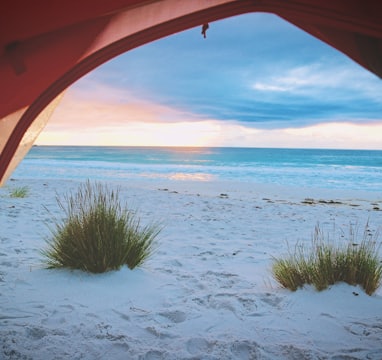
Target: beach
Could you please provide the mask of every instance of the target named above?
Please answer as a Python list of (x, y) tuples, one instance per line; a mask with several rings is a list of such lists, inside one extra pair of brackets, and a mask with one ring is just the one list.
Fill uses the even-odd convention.
[[(131, 270), (127, 268), (98, 275), (77, 271), (45, 269), (40, 251), (45, 248), (50, 226), (63, 216), (55, 197), (77, 190), (81, 180), (23, 179), (15, 178), (0, 189), (0, 319), (0, 359), (382, 359), (382, 288), (369, 297), (361, 288), (344, 284), (337, 284), (320, 293), (308, 286), (295, 292), (281, 288), (271, 275), (272, 260), (288, 253), (297, 244), (310, 244), (317, 223), (332, 240), (346, 239), (350, 228), (358, 228), (361, 236), (367, 222), (372, 235), (382, 224), (382, 196), (377, 192), (285, 186), (228, 181), (107, 181), (110, 187), (119, 187), (121, 200), (137, 211), (143, 224), (159, 220), (163, 226), (154, 254), (142, 267)], [(24, 198), (10, 198), (11, 189), (28, 186), (28, 195)]]

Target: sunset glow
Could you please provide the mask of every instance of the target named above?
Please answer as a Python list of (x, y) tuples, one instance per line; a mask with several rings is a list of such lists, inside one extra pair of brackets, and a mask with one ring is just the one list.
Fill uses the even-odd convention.
[[(286, 147), (337, 148), (368, 148), (382, 149), (381, 141), (382, 123), (356, 124), (344, 122), (326, 123), (298, 128), (270, 129), (258, 129), (238, 123), (208, 119), (195, 120), (195, 116), (174, 109), (147, 103), (142, 107), (96, 102), (94, 104), (81, 100), (81, 96), (73, 96), (69, 95), (63, 101), (45, 130), (40, 136), (37, 143), (41, 145), (66, 145), (141, 146), (229, 146), (256, 147)], [(161, 122), (161, 117), (172, 117), (173, 122)], [(186, 116), (191, 121), (183, 121)]]

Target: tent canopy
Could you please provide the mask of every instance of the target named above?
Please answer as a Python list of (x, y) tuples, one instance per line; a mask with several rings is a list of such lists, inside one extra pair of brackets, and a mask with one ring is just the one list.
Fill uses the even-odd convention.
[(110, 0), (69, 0), (57, 2), (49, 0), (3, 0), (0, 5), (0, 95), (0, 185), (4, 183), (16, 165), (25, 155), (48, 120), (58, 101), (61, 93), (69, 86), (87, 73), (112, 58), (141, 45), (184, 30), (236, 15), (253, 12), (266, 12), (275, 14), (337, 49), (371, 72), (382, 78), (382, 2), (373, 0), (333, 0), (329, 1), (313, 0)]

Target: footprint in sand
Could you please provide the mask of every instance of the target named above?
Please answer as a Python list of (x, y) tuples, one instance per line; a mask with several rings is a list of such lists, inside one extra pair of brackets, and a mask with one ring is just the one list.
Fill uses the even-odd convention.
[(213, 346), (214, 345), (203, 338), (191, 338), (191, 339), (187, 341), (187, 343), (186, 347), (188, 352), (192, 355), (205, 354), (209, 352)]
[[(280, 347), (280, 349), (281, 353), (291, 359), (309, 359), (313, 356), (312, 355), (311, 351), (308, 349), (300, 348), (294, 345), (284, 345)], [(351, 357), (350, 357), (347, 359), (355, 359)], [(341, 359), (345, 359), (348, 357), (343, 357), (345, 358), (341, 358)], [(332, 360), (335, 357), (331, 357)]]
[(159, 315), (168, 319), (172, 322), (175, 323), (180, 323), (185, 321), (187, 317), (186, 313), (183, 312), (178, 310), (174, 310), (176, 311), (168, 311), (159, 313)]
[(27, 337), (31, 338), (35, 340), (39, 340), (46, 336), (47, 334), (47, 333), (43, 328), (33, 327), (29, 327), (25, 329)]
[(353, 335), (356, 335), (362, 337), (373, 337), (377, 339), (380, 339), (382, 335), (382, 325), (377, 321), (378, 322), (369, 324), (371, 323), (354, 322), (349, 325), (344, 327), (344, 329)]
[(158, 360), (165, 359), (165, 355), (164, 352), (157, 350), (151, 350), (147, 352), (143, 357), (138, 357), (147, 360)]
[(265, 293), (264, 295), (260, 297), (261, 301), (271, 306), (276, 307), (279, 305), (282, 300), (282, 298), (277, 296), (270, 293)]
[(254, 342), (244, 341), (237, 341), (233, 343), (231, 347), (231, 351), (235, 358), (239, 359), (257, 359), (258, 357), (258, 348), (259, 348), (258, 344)]
[(125, 314), (125, 313), (118, 311), (114, 309), (113, 308), (113, 312), (120, 316), (121, 319), (126, 321), (130, 321), (130, 319), (129, 315)]
[(237, 299), (243, 310), (244, 314), (248, 314), (253, 312), (257, 310), (257, 305), (255, 299), (250, 296), (239, 296), (235, 298)]

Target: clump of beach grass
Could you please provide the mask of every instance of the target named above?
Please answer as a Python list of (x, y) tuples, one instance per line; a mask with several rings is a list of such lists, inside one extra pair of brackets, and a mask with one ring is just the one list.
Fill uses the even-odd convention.
[(360, 285), (368, 295), (372, 295), (378, 288), (381, 284), (382, 272), (382, 261), (379, 255), (380, 244), (377, 243), (378, 235), (378, 231), (373, 237), (370, 232), (367, 224), (362, 237), (359, 242), (357, 232), (350, 226), (349, 237), (347, 243), (331, 243), (326, 239), (322, 230), (317, 224), (313, 237), (312, 246), (309, 250), (305, 247), (301, 245), (296, 246), (294, 252), (283, 258), (275, 259), (272, 268), (272, 272), (274, 277), (283, 287), (294, 291), (302, 287), (307, 284), (312, 285), (319, 291), (323, 290), (336, 283), (343, 282), (353, 285)]
[(13, 198), (24, 198), (28, 196), (29, 192), (29, 187), (27, 186), (22, 186), (20, 187), (15, 188), (11, 190), (10, 191), (10, 197)]
[(112, 270), (117, 270), (126, 265), (131, 269), (141, 265), (151, 256), (154, 249), (154, 242), (162, 227), (154, 223), (141, 227), (141, 222), (135, 212), (122, 205), (119, 200), (119, 190), (110, 190), (107, 186), (100, 183), (92, 183), (88, 181), (81, 185), (76, 193), (66, 194), (62, 200), (57, 196), (57, 202), (66, 215), (64, 221), (55, 221), (55, 225), (51, 230), (51, 238), (47, 239), (48, 248), (41, 252), (45, 258), (48, 268), (63, 268), (77, 269), (93, 273), (101, 273)]

